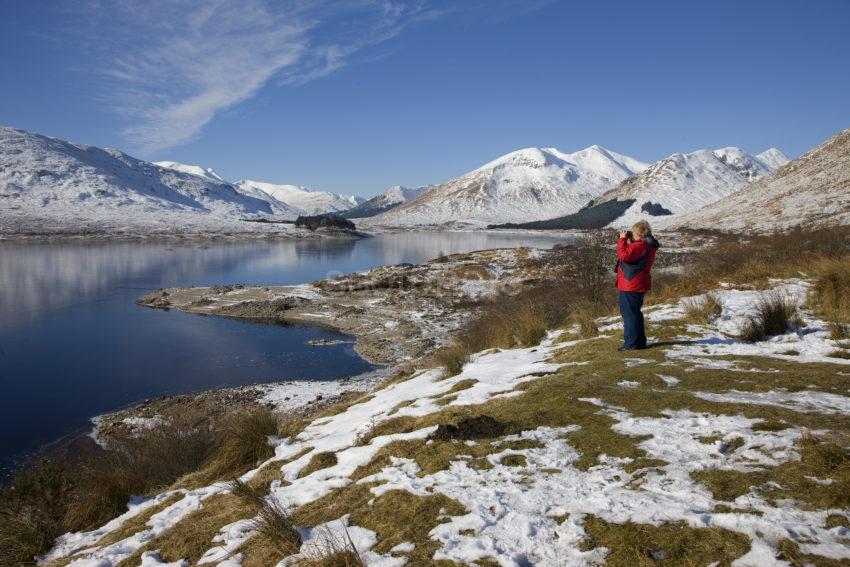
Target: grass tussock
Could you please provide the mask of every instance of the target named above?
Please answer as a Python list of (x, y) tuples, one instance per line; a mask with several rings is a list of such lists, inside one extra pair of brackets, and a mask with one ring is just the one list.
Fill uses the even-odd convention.
[(685, 299), (681, 303), (686, 315), (687, 319), (697, 322), (704, 323), (710, 323), (722, 315), (722, 306), (719, 296), (715, 293), (709, 292), (698, 297)]
[(465, 365), (470, 359), (470, 350), (459, 343), (454, 343), (441, 349), (435, 353), (434, 362), (439, 366), (443, 367), (448, 377), (457, 375), (461, 373)]
[(261, 492), (247, 484), (238, 480), (234, 480), (229, 484), (232, 494), (248, 504), (259, 510), (253, 524), (254, 529), (262, 540), (264, 545), (273, 549), (278, 557), (281, 558), (298, 553), (301, 546), (301, 538), (293, 520), (290, 510), (282, 505), (275, 499), (267, 497)]
[(597, 318), (601, 315), (599, 306), (588, 300), (577, 300), (571, 304), (569, 318), (569, 322), (577, 327), (579, 336), (583, 338), (588, 338), (596, 336), (600, 333), (596, 322)]
[(177, 412), (159, 427), (142, 431), (137, 435), (111, 441), (108, 450), (104, 450), (84, 438), (65, 452), (48, 455), (19, 469), (7, 485), (0, 490), (0, 567), (8, 557), (11, 564), (22, 565), (32, 561), (32, 557), (47, 551), (55, 538), (62, 533), (90, 530), (123, 513), (131, 496), (156, 494), (179, 480), (179, 485), (192, 485), (237, 475), (273, 454), (267, 438), (279, 431), (278, 419), (268, 410), (260, 409), (228, 416), (216, 421), (216, 417), (193, 411)]
[(319, 533), (301, 550), (302, 559), (296, 561), (297, 567), (362, 567), (366, 565), (355, 546), (347, 530), (339, 533), (329, 528), (319, 528)]
[(217, 477), (242, 472), (255, 466), (269, 458), (273, 455), (273, 449), (269, 442), (269, 438), (278, 434), (279, 430), (279, 421), (273, 412), (267, 408), (263, 407), (251, 411), (238, 413), (228, 418), (217, 431), (219, 447), (212, 463), (212, 472)]
[(828, 323), (828, 328), (830, 332), (830, 337), (834, 340), (843, 340), (850, 339), (850, 324), (842, 323), (833, 321), (833, 322)]
[(300, 536), (295, 528), (289, 511), (274, 500), (264, 499), (254, 527), (259, 535), (267, 541), (284, 557), (298, 552), (301, 544)]
[(850, 263), (846, 259), (824, 258), (817, 263), (813, 271), (815, 278), (810, 290), (809, 304), (816, 313), (828, 320), (843, 324), (846, 333), (847, 326), (850, 322)]
[(743, 325), (740, 332), (740, 338), (745, 341), (754, 343), (761, 341), (770, 336), (784, 334), (798, 319), (796, 303), (783, 294), (775, 291), (770, 291), (762, 294), (756, 304), (756, 312), (748, 318)]

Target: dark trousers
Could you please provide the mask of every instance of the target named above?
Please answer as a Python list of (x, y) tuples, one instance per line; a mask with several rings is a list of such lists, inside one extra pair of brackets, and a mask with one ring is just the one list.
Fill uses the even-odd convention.
[(624, 342), (623, 346), (626, 348), (646, 348), (646, 340), (643, 315), (641, 311), (644, 297), (644, 293), (619, 291), (619, 305), (624, 327)]

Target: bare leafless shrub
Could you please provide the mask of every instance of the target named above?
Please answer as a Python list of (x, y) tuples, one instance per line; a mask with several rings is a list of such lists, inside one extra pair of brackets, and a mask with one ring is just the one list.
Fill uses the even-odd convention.
[(583, 237), (577, 247), (574, 262), (567, 274), (567, 278), (571, 284), (571, 295), (585, 303), (591, 305), (596, 312), (601, 311), (602, 306), (610, 304), (611, 300), (614, 274), (613, 268), (616, 258), (616, 253), (612, 244), (616, 241), (612, 232), (599, 230), (592, 232)]

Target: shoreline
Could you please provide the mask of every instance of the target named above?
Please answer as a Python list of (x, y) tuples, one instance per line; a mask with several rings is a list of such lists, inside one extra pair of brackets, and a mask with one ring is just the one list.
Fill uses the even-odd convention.
[[(375, 370), (337, 380), (287, 380), (242, 386), (218, 388), (139, 401), (95, 417), (94, 438), (131, 435), (134, 424), (145, 424), (175, 408), (208, 411), (234, 410), (262, 405), (301, 415), (309, 415), (344, 400), (347, 396), (365, 394), (382, 382), (428, 356), (453, 335), (474, 311), (474, 301), (521, 286), (524, 280), (546, 276), (529, 267), (546, 250), (525, 248), (510, 248), (478, 251), (440, 258), (418, 265), (406, 264), (383, 266), (366, 271), (294, 286), (245, 286), (238, 284), (224, 286), (162, 289), (139, 297), (138, 304), (153, 308), (174, 309), (198, 315), (222, 316), (250, 323), (270, 322), (322, 327), (353, 338), (355, 351), (368, 362), (377, 366)], [(276, 309), (290, 300), (289, 308)]]

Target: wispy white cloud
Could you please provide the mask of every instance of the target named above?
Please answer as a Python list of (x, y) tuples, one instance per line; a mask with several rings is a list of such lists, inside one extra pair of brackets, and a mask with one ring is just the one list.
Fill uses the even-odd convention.
[(123, 132), (135, 147), (148, 154), (190, 141), (218, 114), (253, 96), (273, 78), (284, 84), (300, 84), (328, 74), (344, 66), (352, 55), (367, 47), (391, 39), (408, 26), (435, 13), (422, 2), (387, 0), (351, 0), (344, 2), (312, 0), (242, 0), (238, 2), (223, 0), (118, 0), (102, 1), (92, 0), (85, 4), (86, 33), (99, 52), (100, 69), (108, 94), (105, 98), (130, 124)]
[[(393, 38), (413, 24), (447, 15), (455, 15), (471, 7), (491, 14), (493, 5), (470, 0), (469, 4), (428, 0), (187, 0), (86, 0), (76, 13), (82, 26), (80, 32), (98, 52), (99, 70), (105, 81), (105, 100), (129, 121), (124, 133), (132, 145), (144, 153), (154, 153), (192, 140), (216, 115), (256, 95), (268, 83), (280, 85), (303, 84), (334, 72), (349, 63), (356, 53)], [(501, 11), (547, 0), (495, 0)]]

